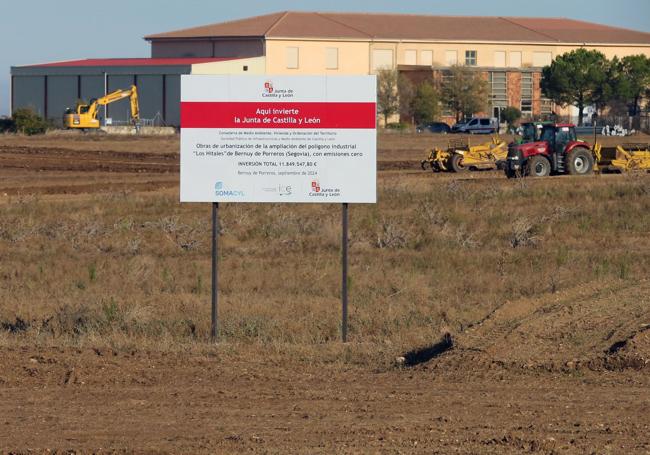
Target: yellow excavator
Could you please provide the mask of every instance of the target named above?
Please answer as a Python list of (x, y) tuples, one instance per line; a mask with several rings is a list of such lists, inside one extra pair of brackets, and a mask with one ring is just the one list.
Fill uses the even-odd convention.
[(94, 129), (100, 127), (100, 123), (97, 117), (98, 113), (98, 107), (102, 105), (106, 105), (126, 98), (130, 99), (131, 114), (132, 120), (137, 129), (139, 125), (139, 110), (137, 89), (134, 84), (128, 89), (119, 89), (100, 98), (91, 100), (89, 104), (78, 103), (75, 109), (67, 109), (64, 115), (63, 120), (64, 128), (75, 129)]

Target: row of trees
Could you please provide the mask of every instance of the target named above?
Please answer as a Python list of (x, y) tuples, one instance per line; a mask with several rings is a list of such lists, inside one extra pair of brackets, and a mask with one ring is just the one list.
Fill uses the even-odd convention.
[[(644, 55), (636, 55), (609, 60), (600, 51), (581, 48), (557, 57), (549, 66), (543, 68), (541, 86), (543, 95), (561, 106), (576, 105), (579, 111), (579, 123), (582, 124), (585, 107), (594, 105), (599, 112), (608, 107), (625, 106), (631, 117), (640, 115), (642, 101), (650, 98), (650, 59)], [(378, 74), (378, 109), (387, 124), (390, 117), (397, 114), (416, 123), (422, 123), (433, 120), (440, 115), (441, 106), (445, 106), (453, 113), (457, 120), (485, 110), (488, 99), (489, 84), (476, 72), (466, 67), (457, 65), (450, 68), (446, 76), (437, 81), (432, 78), (415, 85), (396, 70), (381, 70)]]
[(635, 55), (609, 60), (600, 51), (581, 48), (557, 57), (551, 64), (543, 69), (541, 85), (544, 95), (560, 105), (576, 105), (579, 112), (579, 124), (582, 124), (585, 106), (595, 105), (598, 111), (619, 104), (626, 106), (630, 117), (639, 116), (642, 99), (650, 97), (650, 58), (644, 55)]
[(485, 109), (488, 97), (488, 84), (479, 74), (463, 66), (456, 65), (450, 68), (449, 73), (440, 81), (435, 81), (431, 78), (415, 85), (407, 78), (396, 70), (383, 69), (378, 72), (378, 108), (387, 125), (390, 117), (398, 113), (402, 119), (409, 119), (418, 124), (433, 120), (440, 115), (441, 106), (447, 106), (454, 114), (457, 120), (464, 116), (470, 116)]

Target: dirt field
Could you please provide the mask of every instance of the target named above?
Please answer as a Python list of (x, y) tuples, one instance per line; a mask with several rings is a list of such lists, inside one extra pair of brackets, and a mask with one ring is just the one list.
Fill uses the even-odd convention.
[(29, 138), (0, 136), (0, 453), (577, 453), (650, 453), (650, 174), (640, 174), (510, 181), (500, 173), (434, 174), (418, 169), (427, 147), (445, 144), (446, 137), (382, 135), (379, 142), (379, 204), (351, 207), (350, 344), (339, 341), (339, 208), (335, 206), (223, 205), (220, 344), (209, 343), (209, 205), (178, 203), (178, 139), (66, 135)]

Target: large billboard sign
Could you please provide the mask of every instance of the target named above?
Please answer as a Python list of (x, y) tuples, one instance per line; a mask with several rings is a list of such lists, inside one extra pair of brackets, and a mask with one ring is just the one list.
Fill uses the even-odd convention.
[(181, 78), (181, 178), (180, 196), (182, 202), (376, 203), (376, 76), (256, 76), (226, 75), (188, 75)]

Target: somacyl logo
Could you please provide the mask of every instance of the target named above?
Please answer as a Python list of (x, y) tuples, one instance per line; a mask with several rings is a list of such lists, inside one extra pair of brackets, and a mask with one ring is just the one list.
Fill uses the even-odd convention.
[(222, 181), (217, 181), (214, 186), (215, 194), (216, 196), (235, 197), (243, 197), (245, 193), (243, 191), (239, 190), (226, 190), (224, 189), (224, 185)]
[(274, 90), (272, 81), (269, 80), (264, 83), (264, 89), (265, 93), (269, 94), (273, 93)]

